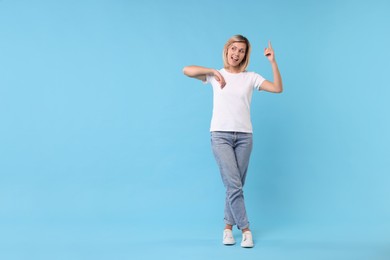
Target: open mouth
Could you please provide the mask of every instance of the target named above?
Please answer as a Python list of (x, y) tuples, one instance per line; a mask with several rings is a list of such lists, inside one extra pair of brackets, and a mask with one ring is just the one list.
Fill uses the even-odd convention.
[(231, 56), (231, 59), (236, 62), (240, 61), (239, 60), (239, 58), (237, 57)]

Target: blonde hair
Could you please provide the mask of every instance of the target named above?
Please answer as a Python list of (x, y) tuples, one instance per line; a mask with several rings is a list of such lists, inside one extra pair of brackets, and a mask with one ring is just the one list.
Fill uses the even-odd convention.
[(224, 67), (225, 69), (229, 67), (227, 55), (228, 55), (228, 50), (231, 45), (236, 42), (242, 42), (246, 44), (246, 49), (245, 56), (241, 63), (239, 64), (239, 68), (240, 72), (241, 72), (245, 71), (249, 64), (250, 54), (251, 50), (251, 46), (249, 40), (245, 37), (241, 35), (235, 35), (231, 37), (226, 43), (223, 50), (223, 59)]

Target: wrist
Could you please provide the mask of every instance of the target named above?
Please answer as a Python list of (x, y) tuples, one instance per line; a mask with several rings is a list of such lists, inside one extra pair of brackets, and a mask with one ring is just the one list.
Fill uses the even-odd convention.
[(273, 61), (270, 61), (271, 66), (277, 66), (277, 64), (276, 60), (271, 60)]

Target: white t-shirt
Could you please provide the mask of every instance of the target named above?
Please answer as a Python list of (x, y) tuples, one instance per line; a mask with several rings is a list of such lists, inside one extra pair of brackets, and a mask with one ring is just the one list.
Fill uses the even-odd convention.
[(250, 107), (252, 95), (254, 89), (259, 89), (265, 79), (260, 75), (254, 72), (230, 73), (224, 69), (218, 70), (224, 78), (226, 83), (225, 87), (221, 89), (220, 85), (213, 75), (207, 75), (206, 82), (211, 84), (213, 88), (213, 113), (211, 123), (210, 131), (226, 131), (239, 132), (252, 133), (252, 126), (250, 114)]

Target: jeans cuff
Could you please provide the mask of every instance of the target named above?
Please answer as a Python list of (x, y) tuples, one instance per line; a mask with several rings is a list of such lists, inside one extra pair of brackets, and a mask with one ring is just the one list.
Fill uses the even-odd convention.
[(248, 228), (249, 228), (249, 221), (247, 224), (241, 227), (242, 226), (237, 226), (238, 229), (241, 230)]
[(226, 219), (224, 219), (226, 225), (229, 225), (234, 226), (235, 225), (234, 221), (230, 221)]

